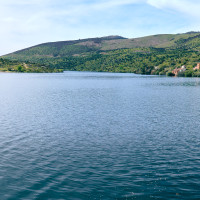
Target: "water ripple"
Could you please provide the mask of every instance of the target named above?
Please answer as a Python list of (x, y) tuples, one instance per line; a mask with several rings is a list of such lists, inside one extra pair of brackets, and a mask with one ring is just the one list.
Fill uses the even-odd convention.
[(184, 78), (171, 78), (151, 76), (140, 76), (129, 74), (67, 72), (63, 74), (0, 74), (0, 157), (0, 200), (20, 199), (24, 200), (35, 199), (65, 199), (76, 200), (101, 199), (105, 200), (114, 199), (120, 200), (143, 199), (200, 199), (200, 153), (199, 149), (200, 141), (199, 126), (200, 106), (200, 79)]

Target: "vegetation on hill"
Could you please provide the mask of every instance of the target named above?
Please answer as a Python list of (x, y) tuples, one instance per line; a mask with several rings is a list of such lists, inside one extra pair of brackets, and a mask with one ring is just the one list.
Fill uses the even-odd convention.
[(0, 71), (3, 72), (21, 72), (36, 73), (40, 73), (47, 72), (45, 73), (57, 72), (61, 72), (63, 71), (55, 68), (52, 68), (38, 64), (24, 63), (18, 61), (14, 61), (2, 58), (0, 58)]
[[(128, 39), (118, 36), (112, 36), (100, 38), (95, 38), (71, 41), (55, 42), (42, 44), (22, 50), (4, 56), (4, 58), (9, 59), (7, 62), (12, 62), (29, 63), (27, 68), (22, 66), (25, 71), (33, 69), (36, 70), (43, 69), (40, 71), (56, 71), (68, 70), (89, 71), (122, 72), (130, 72), (142, 74), (163, 75), (172, 75), (173, 69), (178, 68), (183, 65), (186, 65), (186, 71), (180, 75), (185, 76), (199, 76), (200, 74), (198, 70), (194, 71), (193, 69), (200, 60), (200, 32), (189, 32), (184, 34), (169, 34), (157, 35), (133, 39)], [(16, 67), (11, 68), (16, 70)]]

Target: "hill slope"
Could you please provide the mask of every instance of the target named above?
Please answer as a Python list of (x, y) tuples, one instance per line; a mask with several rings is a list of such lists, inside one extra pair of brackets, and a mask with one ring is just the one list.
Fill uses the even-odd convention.
[(4, 58), (17, 61), (34, 63), (47, 66), (52, 69), (75, 70), (103, 71), (120, 72), (130, 72), (146, 74), (164, 74), (169, 72), (180, 65), (187, 65), (189, 71), (200, 61), (199, 51), (200, 49), (200, 32), (189, 32), (182, 34), (168, 34), (156, 35), (132, 39), (124, 38), (120, 36), (111, 36), (99, 38), (93, 38), (80, 40), (68, 41), (53, 42), (41, 44), (6, 55)]
[(33, 56), (52, 57), (75, 56), (87, 53), (102, 51), (121, 49), (128, 48), (128, 49), (135, 48), (147, 47), (162, 48), (176, 47), (182, 45), (187, 45), (194, 41), (198, 41), (200, 37), (200, 33), (196, 32), (181, 34), (168, 34), (156, 35), (138, 38), (132, 39), (127, 39), (120, 36), (111, 36), (99, 38), (94, 38), (79, 40), (69, 41), (65, 41), (53, 42), (41, 44), (31, 47), (6, 55), (6, 57), (14, 57), (15, 55), (20, 56)]

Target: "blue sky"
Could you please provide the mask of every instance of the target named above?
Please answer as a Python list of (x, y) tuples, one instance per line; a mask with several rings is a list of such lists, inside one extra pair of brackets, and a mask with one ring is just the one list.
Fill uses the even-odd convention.
[(1, 42), (0, 55), (6, 54), (14, 51), (41, 43), (52, 41), (72, 40), (74, 39), (94, 37), (100, 37), (110, 35), (119, 35), (130, 38), (140, 37), (148, 35), (167, 33), (180, 33), (190, 31), (200, 31), (200, 0), (97, 0), (13, 0), (0, 0), (0, 21), (1, 25), (0, 38)]

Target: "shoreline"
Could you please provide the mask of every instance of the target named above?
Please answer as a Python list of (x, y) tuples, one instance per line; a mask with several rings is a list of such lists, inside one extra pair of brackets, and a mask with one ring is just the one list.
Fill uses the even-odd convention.
[(84, 72), (88, 73), (86, 72), (95, 73), (103, 73), (118, 74), (133, 74), (139, 76), (144, 76), (159, 77), (164, 77), (179, 78), (200, 78), (200, 76), (189, 76), (191, 77), (183, 76), (175, 76), (161, 75), (145, 74), (139, 74), (131, 72), (114, 72), (100, 71), (102, 72), (96, 71), (77, 71), (79, 70), (75, 71), (71, 70), (67, 71), (63, 70), (64, 71), (52, 72), (33, 72), (35, 71), (26, 72), (10, 71), (0, 71), (0, 73), (8, 73), (13, 74), (11, 73), (15, 74), (13, 73), (20, 74), (32, 74), (30, 73), (37, 74), (42, 74), (46, 73), (48, 74), (55, 73), (59, 73), (74, 72)]

